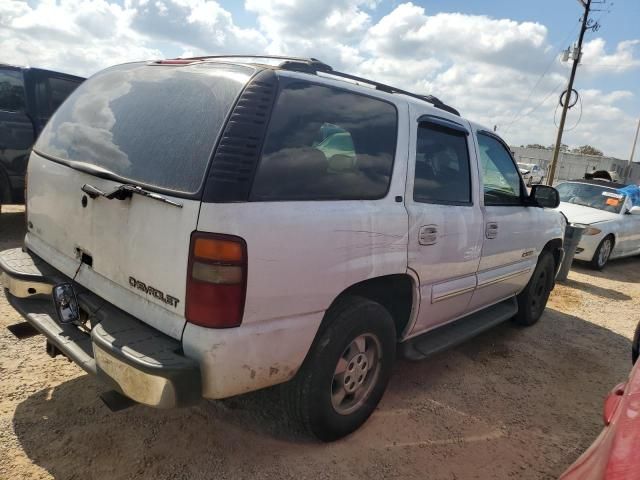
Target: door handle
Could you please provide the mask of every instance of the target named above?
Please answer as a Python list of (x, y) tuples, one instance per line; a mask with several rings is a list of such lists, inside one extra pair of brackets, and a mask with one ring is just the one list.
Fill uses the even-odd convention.
[(485, 235), (487, 239), (494, 239), (497, 237), (498, 233), (498, 223), (496, 222), (489, 222), (486, 224)]
[(433, 245), (437, 243), (438, 230), (436, 225), (428, 225), (420, 227), (419, 232), (419, 245)]

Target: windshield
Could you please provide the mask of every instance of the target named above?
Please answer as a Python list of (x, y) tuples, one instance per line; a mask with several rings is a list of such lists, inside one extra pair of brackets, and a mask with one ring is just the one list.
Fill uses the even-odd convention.
[(562, 183), (556, 187), (560, 195), (560, 201), (585, 206), (619, 214), (625, 202), (626, 196), (620, 193), (616, 189), (585, 183)]
[(140, 183), (177, 192), (194, 193), (200, 189), (214, 147), (229, 111), (255, 69), (249, 67), (224, 64), (202, 64), (174, 67), (160, 66), (138, 63), (115, 66), (102, 71), (85, 82), (71, 94), (48, 123), (35, 146), (36, 152), (64, 161), (90, 164), (133, 183)]

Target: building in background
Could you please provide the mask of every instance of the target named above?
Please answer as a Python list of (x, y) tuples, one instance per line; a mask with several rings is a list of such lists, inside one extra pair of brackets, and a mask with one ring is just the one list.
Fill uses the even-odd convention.
[[(560, 151), (558, 161), (558, 165), (556, 171), (556, 181), (584, 178), (585, 173), (592, 172), (598, 170), (606, 170), (612, 172), (616, 172), (621, 182), (624, 182), (625, 171), (628, 166), (628, 161), (611, 157), (580, 154)], [(511, 148), (515, 158), (518, 163), (530, 163), (539, 165), (545, 170), (545, 182), (553, 154), (553, 149), (534, 148), (512, 147)], [(640, 184), (640, 163), (634, 162), (632, 165), (631, 172), (626, 183)]]

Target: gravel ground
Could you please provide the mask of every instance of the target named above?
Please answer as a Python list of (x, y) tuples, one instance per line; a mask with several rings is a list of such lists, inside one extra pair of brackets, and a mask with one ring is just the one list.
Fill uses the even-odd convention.
[[(319, 444), (292, 434), (284, 425), (276, 399), (277, 388), (225, 402), (205, 402), (185, 410), (159, 411), (139, 406), (112, 414), (97, 397), (103, 389), (95, 380), (61, 357), (48, 358), (41, 335), (18, 341), (5, 327), (22, 321), (0, 293), (0, 479), (112, 479), (149, 478), (157, 479), (332, 478), (500, 479), (505, 478), (534, 479), (556, 478), (593, 440), (601, 428), (602, 401), (607, 391), (626, 376), (630, 367), (630, 339), (640, 313), (640, 258), (613, 262), (602, 274), (579, 267), (571, 271), (569, 283), (554, 290), (547, 312), (535, 327), (524, 329), (505, 324), (457, 348), (420, 363), (397, 362), (395, 375), (377, 411), (364, 427), (350, 437), (331, 444)], [(0, 219), (0, 249), (19, 245), (23, 234), (24, 215), (20, 207), (4, 207)]]

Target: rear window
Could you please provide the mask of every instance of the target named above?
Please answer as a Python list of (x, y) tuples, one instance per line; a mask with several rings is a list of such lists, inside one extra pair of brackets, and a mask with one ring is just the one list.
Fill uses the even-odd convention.
[(251, 199), (260, 201), (377, 199), (385, 196), (389, 187), (397, 137), (397, 116), (395, 107), (391, 104), (371, 97), (332, 87), (297, 81), (293, 81), (283, 87), (273, 111), (261, 159), (254, 181)]
[(97, 74), (78, 87), (59, 108), (42, 133), (34, 150), (64, 161), (87, 163), (102, 168), (122, 179), (183, 193), (195, 193), (200, 189), (211, 154), (229, 110), (255, 69), (245, 66), (205, 64), (186, 66), (151, 66), (144, 64), (128, 64), (110, 68)]

